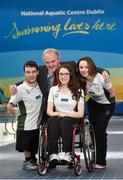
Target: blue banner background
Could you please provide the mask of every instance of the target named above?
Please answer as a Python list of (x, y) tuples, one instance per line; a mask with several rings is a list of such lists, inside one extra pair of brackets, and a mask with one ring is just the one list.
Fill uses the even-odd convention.
[[(118, 45), (123, 43), (123, 32), (122, 34), (123, 26), (122, 20), (123, 18), (123, 5), (122, 1), (102, 1), (76, 0), (78, 1), (73, 0), (69, 1), (70, 0), (54, 1), (50, 2), (50, 0), (41, 1), (24, 1), (16, 0), (10, 1), (6, 0), (1, 2), (0, 11), (1, 22), (0, 35), (0, 52), (11, 51), (34, 50), (47, 48), (47, 46), (57, 47), (59, 49), (65, 49), (88, 50), (104, 52), (119, 53), (123, 53), (123, 47)], [(44, 28), (44, 27), (48, 26), (52, 29), (48, 32), (40, 31), (40, 27)], [(60, 15), (52, 15), (51, 17), (51, 13), (57, 12), (63, 12), (66, 14)], [(40, 13), (40, 15), (29, 15), (34, 12)], [(83, 14), (75, 14), (77, 11), (85, 13)], [(29, 32), (33, 28), (37, 32)], [(66, 33), (70, 33), (72, 30), (73, 34), (66, 35)], [(17, 35), (17, 32), (21, 33), (21, 35)], [(53, 30), (52, 25), (55, 29), (57, 30)], [(49, 15), (46, 15), (48, 11)], [(66, 24), (66, 29), (64, 28)], [(80, 24), (82, 25), (80, 28)]]
[[(61, 52), (61, 61), (73, 60), (77, 61), (82, 56), (91, 56), (94, 60), (97, 66), (103, 67), (109, 69), (111, 73), (111, 77), (116, 90), (117, 100), (123, 101), (123, 31), (123, 0), (99, 0), (101, 1), (93, 0), (58, 0), (41, 0), (37, 1), (31, 0), (23, 1), (25, 0), (5, 0), (0, 2), (0, 75), (0, 81), (2, 88), (9, 77), (10, 78), (23, 76), (22, 68), (25, 61), (31, 59), (35, 60), (39, 64), (43, 64), (41, 56), (42, 51), (46, 48), (51, 47), (58, 49)], [(123, 104), (122, 107), (117, 109), (123, 113)]]

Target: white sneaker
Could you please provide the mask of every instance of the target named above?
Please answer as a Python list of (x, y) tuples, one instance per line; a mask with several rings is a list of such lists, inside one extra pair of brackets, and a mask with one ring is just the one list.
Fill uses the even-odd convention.
[(26, 170), (30, 170), (28, 171), (35, 170), (37, 169), (37, 165), (36, 165), (30, 160), (31, 161), (27, 161), (23, 163), (23, 169)]
[(69, 153), (65, 153), (64, 161), (65, 160), (69, 162), (73, 161), (72, 160), (71, 154), (68, 152)]
[(65, 156), (65, 152), (60, 152), (59, 154), (58, 152), (59, 159), (62, 160), (63, 160)]
[(71, 155), (68, 151), (68, 153), (63, 152), (58, 154), (60, 160), (63, 161), (71, 162), (72, 160)]
[(58, 163), (59, 159), (59, 156), (56, 154), (51, 154), (49, 157), (50, 162)]

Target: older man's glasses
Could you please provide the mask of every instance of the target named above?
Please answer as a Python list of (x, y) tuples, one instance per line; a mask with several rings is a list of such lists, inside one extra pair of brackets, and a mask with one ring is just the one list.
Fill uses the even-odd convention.
[(69, 76), (71, 74), (69, 73), (59, 73), (59, 76)]

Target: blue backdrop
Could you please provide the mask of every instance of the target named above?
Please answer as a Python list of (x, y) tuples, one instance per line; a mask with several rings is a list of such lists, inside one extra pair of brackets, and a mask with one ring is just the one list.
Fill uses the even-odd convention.
[[(118, 90), (123, 87), (122, 79), (123, 77), (123, 25), (122, 21), (123, 19), (123, 0), (99, 0), (101, 1), (93, 0), (51, 0), (40, 0), (36, 1), (32, 0), (5, 0), (0, 2), (0, 71), (0, 77), (5, 78), (18, 77), (23, 75), (22, 68), (25, 61), (29, 59), (33, 59), (37, 61), (38, 64), (42, 64), (41, 54), (44, 49), (50, 47), (57, 48), (61, 53), (61, 59), (66, 61), (69, 60), (76, 60), (82, 56), (87, 55), (92, 57), (95, 61), (97, 65), (101, 67), (108, 68), (111, 72), (112, 77), (114, 84)], [(120, 91), (120, 105), (123, 100), (123, 93)], [(115, 83), (117, 82), (116, 77), (120, 80), (119, 84)], [(123, 112), (123, 110), (119, 109)]]

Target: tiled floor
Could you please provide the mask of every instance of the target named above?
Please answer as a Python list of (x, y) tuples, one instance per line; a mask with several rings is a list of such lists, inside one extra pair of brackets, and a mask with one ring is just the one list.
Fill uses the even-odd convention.
[(92, 173), (87, 173), (89, 172), (86, 170), (83, 159), (83, 171), (81, 175), (82, 176), (76, 176), (74, 173), (73, 169), (67, 169), (67, 166), (59, 166), (55, 169), (53, 170), (49, 170), (47, 174), (44, 176), (40, 176), (36, 171), (30, 172), (32, 171), (26, 171), (22, 170), (23, 158), (23, 154), (21, 153), (16, 152), (14, 148), (14, 144), (3, 146), (0, 147), (0, 179), (123, 179), (123, 116), (114, 116), (111, 120), (109, 124), (108, 131), (109, 135), (108, 136), (108, 149), (107, 160), (108, 166), (106, 169), (100, 170), (96, 170)]

